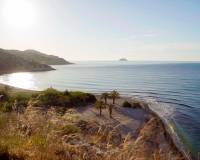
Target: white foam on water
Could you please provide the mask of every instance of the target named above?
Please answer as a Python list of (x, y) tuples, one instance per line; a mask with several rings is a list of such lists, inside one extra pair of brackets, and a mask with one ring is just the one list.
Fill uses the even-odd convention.
[(164, 119), (171, 120), (173, 117), (175, 113), (175, 107), (174, 107), (170, 104), (158, 102), (155, 98), (150, 97), (146, 97), (144, 98), (140, 96), (135, 96), (131, 98), (134, 100), (136, 100), (141, 101), (148, 105), (149, 108), (160, 116), (164, 118)]
[(188, 150), (184, 145), (181, 140), (178, 136), (176, 132), (175, 131), (174, 127), (175, 123), (173, 119), (173, 117), (175, 114), (175, 107), (173, 107), (173, 105), (165, 103), (158, 102), (155, 98), (149, 97), (133, 96), (132, 99), (135, 100), (142, 102), (143, 102), (147, 105), (149, 109), (158, 115), (163, 122), (167, 131), (170, 135), (174, 142), (174, 143), (177, 147), (182, 152), (186, 159), (190, 160), (192, 159), (190, 154)]

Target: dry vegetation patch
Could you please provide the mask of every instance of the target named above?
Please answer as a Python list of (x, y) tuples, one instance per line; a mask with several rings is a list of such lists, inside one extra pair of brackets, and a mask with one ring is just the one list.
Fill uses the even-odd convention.
[[(114, 108), (113, 118), (116, 114), (122, 121), (124, 117), (124, 121), (124, 127), (128, 127), (129, 123), (125, 123), (129, 119), (135, 122), (142, 121), (142, 124), (138, 123), (130, 123), (133, 124), (138, 124), (138, 134), (134, 138), (130, 132), (126, 135), (123, 135), (118, 124), (117, 119), (111, 118), (105, 114), (98, 116), (98, 109), (95, 110), (94, 103), (96, 98), (95, 98), (90, 94), (79, 92), (60, 92), (53, 89), (49, 89), (44, 92), (31, 95), (29, 100), (27, 103), (27, 97), (14, 98), (21, 104), (16, 106), (24, 106), (22, 112), (18, 112), (18, 110), (12, 110), (12, 112), (1, 112), (0, 117), (0, 160), (7, 160), (131, 160), (135, 159), (150, 160), (160, 159), (167, 160), (171, 157), (178, 160), (184, 159), (175, 147), (168, 141), (167, 135), (161, 121), (152, 115), (144, 122), (140, 116), (134, 115), (137, 117), (131, 117), (129, 111), (133, 109), (137, 110), (137, 113), (143, 114), (143, 112), (138, 112), (138, 110), (143, 111), (140, 103), (131, 102), (128, 113), (126, 108), (121, 107), (121, 111), (124, 111), (122, 117), (122, 112)], [(84, 109), (94, 116), (92, 116), (88, 119), (82, 116), (87, 116), (87, 114), (83, 114)], [(90, 107), (82, 108), (80, 112), (78, 107), (93, 103)], [(9, 97), (9, 102), (13, 104)]]

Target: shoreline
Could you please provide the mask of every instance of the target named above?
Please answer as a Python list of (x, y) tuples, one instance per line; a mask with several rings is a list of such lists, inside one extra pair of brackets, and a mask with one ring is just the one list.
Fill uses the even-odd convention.
[(186, 160), (191, 160), (193, 159), (192, 156), (188, 150), (181, 141), (177, 134), (175, 133), (173, 128), (171, 127), (170, 126), (166, 119), (162, 118), (159, 114), (148, 106), (147, 105), (149, 112), (151, 112), (155, 116), (160, 119), (163, 125), (165, 130), (169, 137), (169, 140), (172, 141), (173, 145), (179, 150)]
[[(161, 121), (165, 131), (166, 131), (168, 139), (168, 142), (172, 144), (175, 148), (176, 149), (181, 153), (186, 160), (191, 160), (193, 159), (191, 154), (187, 151), (186, 147), (185, 147), (177, 136), (178, 135), (174, 134), (172, 128), (171, 129), (167, 121), (163, 118), (155, 111), (149, 107), (148, 103), (144, 102), (146, 101), (139, 100), (143, 107), (141, 108), (143, 109), (154, 116), (154, 117), (159, 119)], [(9, 91), (11, 94), (20, 93), (25, 93), (29, 94), (39, 92), (39, 91), (30, 90), (19, 88), (13, 87), (15, 86), (11, 86), (4, 84), (0, 83), (0, 89), (2, 89), (6, 86), (9, 87)], [(132, 97), (124, 96), (123, 96), (120, 98), (122, 101), (127, 100), (133, 100)], [(97, 94), (93, 94), (97, 97), (98, 100), (99, 94), (95, 93)]]
[(20, 93), (27, 93), (28, 94), (35, 93), (39, 92), (39, 91), (24, 89), (12, 86), (6, 84), (0, 83), (0, 89), (5, 89), (5, 87), (9, 87), (7, 88), (9, 93), (11, 94)]

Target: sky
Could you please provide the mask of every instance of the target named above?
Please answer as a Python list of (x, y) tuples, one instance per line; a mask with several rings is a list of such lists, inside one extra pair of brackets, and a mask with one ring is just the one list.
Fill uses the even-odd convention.
[(9, 49), (16, 49), (21, 50), (32, 49), (62, 57), (68, 60), (117, 60), (123, 57), (128, 59), (137, 61), (141, 60), (162, 61), (200, 61), (200, 0), (0, 0), (0, 48)]

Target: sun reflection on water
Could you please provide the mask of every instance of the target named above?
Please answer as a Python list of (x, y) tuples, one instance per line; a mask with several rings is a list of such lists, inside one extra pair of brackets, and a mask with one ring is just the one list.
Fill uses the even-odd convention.
[(5, 82), (10, 85), (13, 86), (26, 89), (30, 89), (35, 88), (35, 86), (33, 74), (24, 72), (19, 72), (21, 73), (15, 73), (11, 74), (6, 77), (6, 80), (4, 79)]

